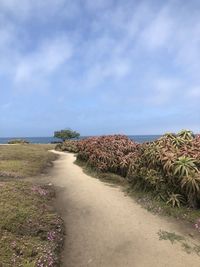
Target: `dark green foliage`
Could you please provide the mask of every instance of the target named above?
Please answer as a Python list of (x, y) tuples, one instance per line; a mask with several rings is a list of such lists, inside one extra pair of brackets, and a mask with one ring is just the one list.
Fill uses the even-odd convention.
[(80, 137), (80, 134), (77, 132), (70, 129), (63, 129), (65, 130), (55, 131), (54, 133), (54, 137), (62, 139), (64, 141), (66, 140)]
[(79, 152), (78, 151), (78, 145), (77, 147), (78, 141), (66, 140), (62, 143), (60, 143), (56, 145), (55, 149), (59, 151), (65, 151), (75, 153)]
[(28, 144), (30, 143), (26, 140), (22, 139), (12, 139), (14, 140), (10, 140), (9, 139), (8, 144)]

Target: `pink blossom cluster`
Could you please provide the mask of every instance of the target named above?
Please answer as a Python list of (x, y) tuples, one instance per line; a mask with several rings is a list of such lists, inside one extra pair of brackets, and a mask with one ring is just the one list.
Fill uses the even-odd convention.
[(48, 231), (47, 239), (50, 241), (54, 241), (56, 237), (56, 232), (54, 231), (50, 231), (49, 233)]
[(199, 218), (195, 224), (195, 228), (200, 232), (200, 220)]
[(51, 250), (46, 250), (45, 252), (44, 250), (44, 255), (39, 258), (37, 262), (37, 267), (51, 267), (55, 266), (55, 263), (57, 259), (55, 259), (55, 254), (54, 256)]
[(34, 186), (30, 189), (35, 193), (37, 193), (42, 196), (46, 196), (48, 193), (48, 191), (44, 189), (39, 186)]
[(15, 242), (17, 241), (13, 241), (11, 244), (11, 246), (13, 249), (16, 248), (17, 243)]

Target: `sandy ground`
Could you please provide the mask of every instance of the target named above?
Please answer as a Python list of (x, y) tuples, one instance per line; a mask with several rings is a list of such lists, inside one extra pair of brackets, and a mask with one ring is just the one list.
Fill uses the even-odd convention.
[[(141, 207), (131, 198), (125, 195), (119, 187), (111, 187), (98, 180), (83, 173), (82, 169), (72, 162), (76, 159), (72, 154), (55, 152), (60, 154), (60, 158), (56, 162), (49, 178), (52, 183), (57, 186), (59, 191), (57, 205), (65, 221), (66, 227), (66, 241), (63, 256), (63, 267), (146, 267), (200, 267), (200, 257), (194, 253), (188, 254), (185, 252), (179, 243), (171, 244), (169, 240), (159, 240), (158, 231), (161, 230), (183, 234), (182, 230), (175, 222), (170, 222), (165, 218), (153, 215)], [(194, 242), (191, 237), (189, 242)]]

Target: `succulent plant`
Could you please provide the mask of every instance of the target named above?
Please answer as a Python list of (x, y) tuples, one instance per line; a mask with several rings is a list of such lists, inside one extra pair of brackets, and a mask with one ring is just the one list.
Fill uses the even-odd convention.
[(182, 204), (186, 204), (195, 207), (200, 206), (200, 136), (195, 136), (191, 131), (183, 130), (177, 134), (173, 133), (168, 133), (164, 135), (156, 141), (142, 144), (138, 144), (132, 141), (128, 137), (121, 135), (115, 135), (95, 137), (77, 141), (67, 141), (60, 145), (58, 149), (77, 153), (77, 158), (86, 162), (91, 166), (99, 171), (116, 173), (126, 178), (136, 189), (153, 192), (159, 198), (165, 199), (167, 203), (178, 207)]
[(185, 203), (185, 201), (184, 197), (180, 194), (173, 193), (169, 193), (169, 197), (167, 202), (165, 203), (170, 204), (174, 207), (180, 207), (182, 203)]
[(136, 156), (138, 149), (138, 144), (130, 140), (128, 137), (120, 135), (115, 135), (111, 136), (104, 136), (88, 138), (83, 140), (78, 141), (78, 151), (79, 149), (78, 158), (88, 162), (88, 164), (92, 166), (101, 171), (108, 172), (112, 172), (117, 173), (125, 177), (127, 174), (129, 168), (130, 162)]
[(192, 158), (184, 156), (180, 157), (179, 157), (174, 164), (174, 173), (175, 177), (177, 175), (182, 176), (180, 177), (186, 176), (188, 177), (191, 173), (192, 172), (198, 172), (198, 170), (195, 163), (196, 163), (196, 160)]
[(188, 176), (184, 176), (181, 180), (181, 187), (185, 189), (186, 193), (190, 195), (191, 197), (191, 195), (195, 195), (200, 194), (200, 174), (199, 172), (197, 173), (192, 173), (192, 174)]
[(190, 141), (195, 138), (195, 136), (193, 132), (189, 130), (183, 130), (181, 131), (176, 135), (186, 141)]

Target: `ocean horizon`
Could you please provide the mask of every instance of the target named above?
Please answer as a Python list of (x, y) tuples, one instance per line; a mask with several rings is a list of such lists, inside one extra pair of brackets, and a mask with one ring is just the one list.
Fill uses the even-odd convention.
[[(58, 142), (62, 140), (57, 138), (51, 137), (0, 137), (0, 144), (7, 144), (8, 142), (9, 141), (15, 139), (24, 139), (30, 142), (30, 143), (37, 144), (48, 144), (54, 142)], [(136, 142), (141, 143), (152, 141), (153, 141), (159, 138), (162, 135), (127, 135), (130, 139)], [(79, 138), (81, 139), (90, 137), (92, 136), (83, 136)]]

